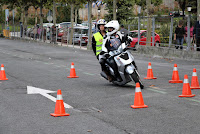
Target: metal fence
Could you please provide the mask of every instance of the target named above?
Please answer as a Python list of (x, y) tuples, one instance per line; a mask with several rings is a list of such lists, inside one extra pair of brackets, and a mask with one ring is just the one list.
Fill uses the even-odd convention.
[[(186, 35), (190, 35), (190, 28), (194, 27), (194, 22), (195, 24), (196, 20), (190, 16), (180, 17), (173, 17), (167, 16), (153, 17), (149, 17), (150, 18), (152, 22), (151, 29), (151, 42), (147, 42), (146, 39), (147, 35), (144, 33), (143, 32), (146, 32), (147, 28), (147, 23), (148, 17), (141, 16), (140, 17), (136, 17), (137, 23), (133, 24), (124, 24), (125, 28), (130, 32), (128, 33), (134, 32), (132, 31), (137, 30), (138, 34), (137, 32), (138, 37), (134, 37), (138, 39), (138, 45), (146, 45), (146, 43), (151, 43), (152, 46), (156, 46), (173, 48), (177, 48), (177, 46), (180, 46), (174, 38), (174, 33), (179, 21), (181, 20), (185, 23), (184, 24), (183, 26), (186, 31), (185, 35), (185, 39), (183, 43), (183, 49), (188, 50), (195, 50), (200, 47), (197, 47), (193, 37), (188, 36)], [(156, 35), (159, 35), (159, 41), (157, 38), (156, 40)], [(141, 35), (142, 33), (144, 34), (142, 35)]]
[[(64, 45), (69, 45), (69, 44), (70, 38), (71, 28), (66, 27), (60, 28), (52, 26), (47, 26), (41, 27), (38, 25), (34, 25), (36, 26), (29, 25), (25, 28), (24, 29), (23, 25), (17, 24), (19, 25), (9, 26), (11, 27), (10, 29), (7, 25), (5, 29), (9, 29), (9, 34), (8, 38), (14, 37), (14, 38), (30, 40), (34, 40), (34, 41), (50, 43)], [(70, 44), (71, 45), (75, 46), (86, 47), (86, 46), (88, 42), (88, 28), (79, 26), (74, 26), (72, 38), (72, 44)], [(4, 35), (4, 37), (8, 37), (6, 36)]]
[[(148, 17), (143, 16), (137, 17), (135, 17), (133, 22), (129, 24), (124, 24), (125, 28), (129, 31), (129, 34), (135, 30), (137, 30), (137, 37), (133, 37), (138, 40), (137, 43), (139, 45), (146, 45), (146, 43), (151, 43), (153, 47), (154, 46), (176, 48), (176, 46), (179, 46), (175, 40), (174, 41), (174, 36), (175, 28), (177, 27), (179, 20), (183, 20), (184, 22), (184, 27), (186, 27), (186, 29), (190, 29), (192, 25), (191, 26), (191, 21), (194, 27), (194, 22), (196, 22), (196, 17), (195, 19), (188, 15), (183, 18), (181, 17), (160, 16), (160, 17), (156, 16), (150, 17), (152, 23), (151, 28), (151, 35), (152, 33), (151, 39), (152, 37), (151, 42), (147, 42), (146, 39), (147, 35), (145, 34), (141, 35), (141, 33), (147, 30), (147, 23)], [(71, 28), (65, 27), (61, 28), (49, 26), (43, 27), (38, 26), (40, 25), (34, 25), (36, 26), (29, 25), (25, 29), (22, 24), (17, 23), (19, 24), (10, 24), (10, 28), (9, 28), (5, 26), (5, 29), (9, 29), (10, 33), (9, 36), (14, 37), (22, 39), (27, 39), (45, 42), (50, 43), (57, 43), (63, 45), (70, 45), (83, 47), (87, 45), (88, 41), (88, 36), (87, 31), (88, 29), (74, 27), (73, 31), (72, 43), (70, 44), (69, 42), (70, 38)], [(188, 50), (196, 50), (197, 48), (196, 44), (193, 39), (193, 37), (188, 36), (184, 41), (183, 45), (183, 49)], [(190, 35), (190, 30), (187, 30), (187, 35)], [(155, 39), (158, 34), (159, 36), (159, 40)]]

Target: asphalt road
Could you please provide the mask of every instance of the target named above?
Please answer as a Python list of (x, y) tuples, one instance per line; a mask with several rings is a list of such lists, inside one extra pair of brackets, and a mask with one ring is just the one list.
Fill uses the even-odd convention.
[[(188, 74), (189, 82), (191, 79), (193, 68), (197, 68), (197, 73), (200, 78), (200, 61), (188, 61), (177, 59), (164, 59), (157, 56), (156, 57), (144, 56), (133, 52), (137, 64), (145, 87), (142, 91), (144, 102), (149, 107), (142, 109), (133, 109), (129, 106), (134, 104), (135, 86), (135, 82), (130, 83), (123, 87), (116, 86), (101, 78), (99, 74), (101, 69), (97, 60), (92, 51), (89, 51), (39, 43), (32, 43), (14, 40), (8, 40), (0, 38), (0, 64), (4, 64), (8, 81), (0, 81), (0, 134), (89, 134), (159, 134), (198, 134), (200, 130), (200, 118), (199, 114), (200, 108), (200, 90), (191, 90), (196, 96), (192, 98), (181, 98), (177, 97), (182, 93), (182, 84), (171, 84), (167, 82), (171, 79), (174, 63), (178, 64), (179, 77), (183, 80), (184, 74)], [(73, 107), (64, 109), (71, 116), (61, 117), (53, 117), (49, 114), (54, 112), (55, 106), (55, 102), (39, 94), (27, 94), (27, 86), (31, 86), (47, 90), (56, 91), (61, 88), (64, 102)], [(147, 70), (148, 62), (152, 62), (153, 74), (159, 79), (153, 80), (144, 80)], [(73, 79), (68, 78), (72, 61), (75, 65), (76, 73), (79, 78)], [(48, 95), (56, 97), (56, 93), (52, 93)]]

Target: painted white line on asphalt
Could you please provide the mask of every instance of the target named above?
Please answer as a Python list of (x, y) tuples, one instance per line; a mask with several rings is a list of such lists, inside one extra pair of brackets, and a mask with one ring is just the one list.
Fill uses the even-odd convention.
[[(55, 102), (56, 102), (57, 98), (54, 97), (46, 93), (42, 93), (44, 92), (40, 93), (40, 94), (49, 99)], [(73, 108), (73, 107), (64, 102), (62, 103), (64, 103), (64, 107), (67, 108)]]
[(93, 76), (94, 75), (96, 74), (86, 73), (88, 72), (83, 72), (84, 74)]
[(65, 67), (67, 66), (61, 65), (59, 66), (61, 67)]
[(159, 93), (163, 94), (167, 94), (167, 92), (162, 91), (151, 88), (147, 88), (146, 90), (148, 90)]
[(55, 67), (59, 67), (60, 68), (62, 66), (56, 65), (55, 66)]
[(183, 98), (190, 101), (191, 101), (200, 103), (200, 100), (196, 100), (191, 98)]
[(44, 62), (44, 64), (50, 65), (50, 63)]
[[(161, 88), (156, 87), (157, 89), (155, 89), (149, 87), (141, 90), (147, 90), (152, 91), (157, 93), (166, 94), (168, 93), (163, 91), (158, 90), (156, 90)], [(127, 85), (135, 86), (135, 84), (131, 83), (130, 83)]]
[[(57, 98), (54, 97), (48, 94), (49, 93), (55, 93), (58, 91), (54, 91), (46, 90), (42, 89), (30, 86), (27, 86), (27, 94), (40, 94), (45, 97), (55, 102), (56, 102)], [(67, 108), (74, 108), (66, 103), (64, 103), (64, 107)]]

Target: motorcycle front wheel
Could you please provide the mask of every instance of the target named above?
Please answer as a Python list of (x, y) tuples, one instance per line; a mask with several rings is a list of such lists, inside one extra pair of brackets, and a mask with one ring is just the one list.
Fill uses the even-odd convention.
[(139, 76), (139, 75), (136, 70), (131, 74), (130, 75), (130, 76), (133, 82), (134, 81), (136, 83), (140, 82), (139, 83), (142, 90), (144, 88), (144, 86)]

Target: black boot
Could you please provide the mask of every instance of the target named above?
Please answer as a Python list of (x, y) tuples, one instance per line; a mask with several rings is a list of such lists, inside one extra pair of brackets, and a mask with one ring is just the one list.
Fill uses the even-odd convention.
[(106, 71), (103, 72), (107, 75), (107, 78), (110, 83), (111, 81), (112, 83), (113, 79), (111, 75)]

